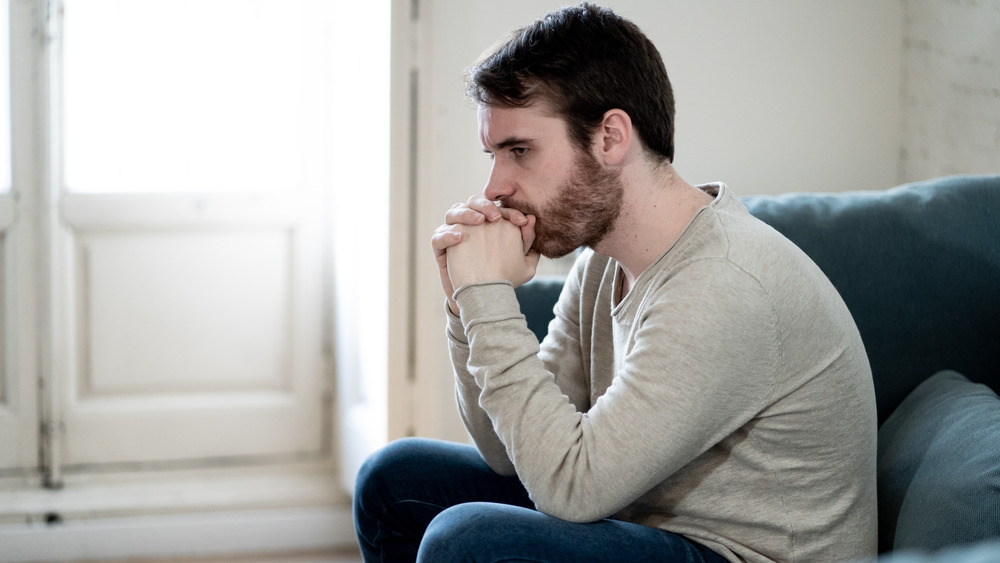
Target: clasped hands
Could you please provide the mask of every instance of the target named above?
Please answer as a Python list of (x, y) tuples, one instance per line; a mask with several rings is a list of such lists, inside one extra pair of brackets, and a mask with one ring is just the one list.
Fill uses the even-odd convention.
[(436, 229), (431, 241), (440, 274), (442, 286), (447, 296), (452, 313), (459, 314), (459, 308), (453, 297), (455, 290), (469, 284), (503, 279), (509, 281), (516, 287), (528, 281), (534, 276), (539, 259), (539, 253), (531, 248), (534, 238), (535, 217), (531, 215), (526, 216), (518, 210), (499, 206), (482, 196), (473, 196), (464, 204), (456, 204), (446, 213), (445, 223)]

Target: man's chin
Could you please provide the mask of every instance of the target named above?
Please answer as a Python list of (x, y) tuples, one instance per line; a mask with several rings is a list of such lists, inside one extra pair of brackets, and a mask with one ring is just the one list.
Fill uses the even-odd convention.
[(554, 244), (550, 241), (540, 244), (539, 245), (537, 239), (532, 248), (544, 257), (555, 260), (564, 257), (577, 250), (581, 245), (568, 245), (564, 244), (560, 245)]

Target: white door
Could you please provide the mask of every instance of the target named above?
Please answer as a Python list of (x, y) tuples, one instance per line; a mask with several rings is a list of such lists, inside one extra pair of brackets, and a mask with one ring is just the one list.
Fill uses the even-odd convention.
[(317, 2), (283, 0), (175, 2), (87, 1), (66, 1), (52, 13), (49, 24), (50, 174), (41, 198), (45, 236), (46, 386), (43, 401), (50, 480), (58, 482), (59, 472), (201, 464), (237, 459), (258, 461), (310, 459), (328, 450), (331, 419), (328, 363), (324, 353), (326, 252), (325, 195), (330, 193), (330, 117), (325, 111), (333, 83), (323, 52), (330, 20), (314, 9)]
[[(31, 131), (32, 120), (30, 114), (11, 114), (11, 101), (22, 102), (28, 100), (27, 89), (11, 92), (11, 82), (23, 84), (30, 79), (30, 71), (22, 66), (16, 69), (17, 75), (11, 78), (10, 47), (21, 50), (30, 40), (30, 28), (9, 25), (10, 3), (4, 0), (0, 2), (0, 476), (22, 477), (33, 472), (38, 462), (38, 447), (37, 380), (36, 295), (32, 273), (35, 269), (33, 252), (35, 225), (32, 218), (34, 178), (29, 168), (11, 166), (12, 160), (29, 161), (34, 138)], [(10, 141), (14, 135), (21, 141), (14, 146)]]

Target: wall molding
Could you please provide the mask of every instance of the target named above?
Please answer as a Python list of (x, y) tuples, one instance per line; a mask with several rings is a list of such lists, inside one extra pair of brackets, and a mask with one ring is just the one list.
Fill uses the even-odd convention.
[(325, 462), (250, 467), (242, 466), (179, 470), (155, 470), (107, 473), (66, 473), (61, 489), (44, 489), (24, 478), (0, 479), (0, 562), (67, 561), (219, 556), (313, 551), (356, 546), (349, 494), (342, 489), (334, 465)]
[(21, 562), (100, 560), (104, 561), (134, 558), (227, 556), (323, 550), (356, 545), (350, 506), (308, 508), (110, 518), (48, 524), (44, 522), (24, 525), (9, 524), (0, 526), (0, 561)]

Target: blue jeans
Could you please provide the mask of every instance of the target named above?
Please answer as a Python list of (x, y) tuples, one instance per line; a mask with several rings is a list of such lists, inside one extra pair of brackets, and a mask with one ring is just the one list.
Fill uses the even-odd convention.
[(370, 457), (362, 467), (357, 478), (354, 505), (355, 526), (364, 560), (368, 562), (419, 561), (433, 563), (456, 561), (482, 562), (635, 562), (725, 562), (718, 554), (677, 534), (613, 519), (583, 524), (569, 522), (538, 512), (517, 477), (498, 476), (484, 462), (475, 448), (467, 445), (415, 438), (395, 441)]

